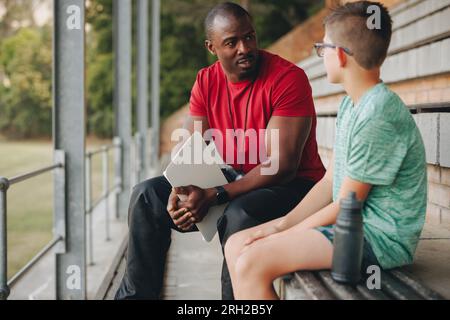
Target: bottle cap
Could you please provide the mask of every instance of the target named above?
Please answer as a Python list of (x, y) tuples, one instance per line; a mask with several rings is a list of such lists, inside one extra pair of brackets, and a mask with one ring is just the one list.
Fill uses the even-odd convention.
[(360, 210), (362, 206), (362, 202), (361, 202), (357, 199), (356, 194), (355, 192), (350, 192), (349, 196), (346, 198), (341, 199), (340, 204), (341, 209), (354, 210)]

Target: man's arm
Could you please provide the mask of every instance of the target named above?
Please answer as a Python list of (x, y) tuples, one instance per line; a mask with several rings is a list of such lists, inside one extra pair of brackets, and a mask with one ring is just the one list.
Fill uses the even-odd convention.
[[(304, 146), (309, 136), (311, 128), (312, 120), (310, 117), (281, 117), (273, 116), (269, 122), (267, 131), (278, 130), (279, 140), (272, 145), (270, 133), (266, 135), (266, 145), (267, 157), (274, 163), (278, 163), (278, 169), (274, 174), (268, 175), (261, 174), (261, 169), (270, 165), (261, 164), (257, 166), (248, 173), (242, 179), (225, 185), (224, 188), (228, 193), (230, 200), (249, 191), (271, 185), (289, 182), (295, 178), (301, 159)], [(216, 202), (216, 188), (203, 189), (193, 186), (187, 186), (182, 188), (175, 188), (170, 197), (169, 203), (173, 203), (173, 207), (181, 208), (183, 207), (189, 210), (185, 218), (179, 221), (183, 227), (190, 228), (189, 218), (191, 214), (194, 217), (196, 222), (201, 221), (209, 206)], [(188, 200), (183, 202), (179, 202), (175, 205), (176, 198), (174, 194), (184, 194), (188, 196)], [(193, 117), (187, 123), (186, 128), (193, 127)], [(180, 215), (183, 215), (182, 210)]]
[[(228, 193), (231, 200), (240, 195), (256, 189), (271, 185), (286, 183), (294, 179), (297, 173), (305, 144), (310, 134), (312, 123), (312, 118), (308, 117), (284, 117), (272, 116), (267, 127), (266, 144), (267, 155), (272, 163), (279, 163), (278, 171), (270, 175), (265, 175), (261, 173), (261, 169), (271, 165), (263, 164), (258, 165), (245, 175), (242, 179), (223, 186)], [(272, 145), (270, 139), (271, 130), (278, 130), (279, 134), (279, 141)]]

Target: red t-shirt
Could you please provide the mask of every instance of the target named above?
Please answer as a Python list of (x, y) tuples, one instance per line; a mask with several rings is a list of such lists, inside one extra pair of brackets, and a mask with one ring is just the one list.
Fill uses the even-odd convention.
[[(318, 181), (324, 176), (325, 170), (318, 153), (316, 138), (316, 115), (312, 95), (312, 91), (307, 77), (303, 70), (290, 62), (276, 55), (260, 50), (260, 69), (257, 77), (253, 84), (250, 80), (234, 83), (228, 81), (219, 61), (199, 71), (191, 93), (190, 104), (190, 115), (195, 116), (202, 116), (207, 117), (210, 128), (218, 129), (225, 138), (223, 149), (218, 150), (224, 160), (237, 169), (241, 169), (246, 173), (252, 169), (260, 163), (259, 152), (256, 163), (249, 158), (249, 137), (244, 142), (245, 164), (241, 166), (237, 156), (239, 146), (234, 147), (233, 162), (226, 161), (227, 144), (235, 144), (235, 137), (226, 135), (228, 129), (253, 129), (257, 132), (266, 128), (272, 116), (295, 117), (313, 117), (313, 121), (311, 131), (304, 148), (297, 176), (314, 181)], [(264, 135), (257, 134), (257, 149), (264, 140)], [(245, 125), (246, 112), (247, 114), (247, 124)]]

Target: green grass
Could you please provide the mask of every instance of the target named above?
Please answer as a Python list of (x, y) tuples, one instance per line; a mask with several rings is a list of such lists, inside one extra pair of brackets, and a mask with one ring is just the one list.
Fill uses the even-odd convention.
[[(18, 271), (53, 238), (52, 230), (53, 220), (53, 181), (52, 172), (40, 176), (12, 186), (8, 191), (7, 203), (8, 211), (7, 219), (8, 259), (8, 277), (13, 276)], [(0, 176), (11, 178), (52, 164), (53, 152), (51, 141), (16, 142), (0, 140)], [(102, 195), (102, 160), (100, 154), (93, 157), (92, 169), (93, 173), (92, 181), (93, 201)], [(112, 158), (113, 154), (111, 150), (109, 155), (110, 171), (110, 185), (113, 184), (113, 165)], [(103, 144), (99, 140), (88, 144), (87, 150), (97, 148)]]

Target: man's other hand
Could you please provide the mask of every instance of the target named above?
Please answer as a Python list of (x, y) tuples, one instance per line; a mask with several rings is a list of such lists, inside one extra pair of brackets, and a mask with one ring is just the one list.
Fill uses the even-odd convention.
[(208, 189), (203, 189), (196, 186), (190, 185), (191, 186), (179, 187), (173, 189), (177, 195), (183, 195), (186, 197), (180, 203), (180, 208), (186, 208), (192, 215), (196, 223), (201, 222), (206, 215), (211, 205), (215, 202), (216, 198), (216, 190), (212, 188)]

